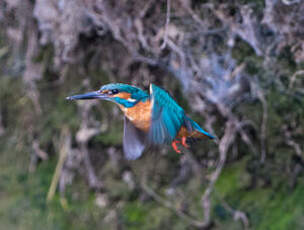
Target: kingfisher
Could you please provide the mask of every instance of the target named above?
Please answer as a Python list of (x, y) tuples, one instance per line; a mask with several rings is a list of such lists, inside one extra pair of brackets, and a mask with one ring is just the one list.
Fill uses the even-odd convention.
[(125, 158), (129, 160), (134, 160), (140, 157), (147, 146), (171, 145), (177, 153), (182, 153), (176, 144), (180, 144), (186, 148), (190, 148), (186, 140), (207, 138), (214, 139), (215, 137), (203, 129), (194, 121), (186, 115), (184, 109), (180, 106), (176, 102), (167, 91), (159, 87), (154, 84), (150, 84), (149, 89), (149, 93), (135, 86), (121, 83), (110, 83), (102, 86), (99, 90), (82, 94), (67, 97), (68, 100), (84, 100), (97, 99), (111, 101), (118, 105), (124, 114), (124, 124), (123, 147)]

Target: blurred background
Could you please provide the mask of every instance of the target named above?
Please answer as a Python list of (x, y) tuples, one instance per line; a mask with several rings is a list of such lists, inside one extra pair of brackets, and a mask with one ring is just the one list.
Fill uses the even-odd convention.
[[(191, 0), (138, 1), (132, 0), (1, 0), (0, 6), (0, 229), (44, 230), (71, 229), (196, 229), (225, 230), (250, 229), (271, 230), (304, 229), (304, 184), (303, 180), (304, 118), (304, 0), (235, 0), (231, 1)], [(167, 146), (155, 152), (147, 152), (137, 161), (124, 161), (122, 150), (123, 117), (117, 106), (107, 102), (87, 101), (73, 102), (64, 100), (66, 96), (98, 89), (102, 85), (111, 82), (123, 82), (147, 89), (151, 82), (167, 89), (192, 118), (204, 128), (219, 137), (219, 144), (204, 140), (193, 145), (191, 150), (179, 155)]]

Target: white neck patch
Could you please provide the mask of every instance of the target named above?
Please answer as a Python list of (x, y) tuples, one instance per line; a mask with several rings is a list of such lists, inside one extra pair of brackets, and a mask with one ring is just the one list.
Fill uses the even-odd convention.
[(130, 102), (135, 102), (136, 100), (137, 99), (129, 98), (126, 100)]

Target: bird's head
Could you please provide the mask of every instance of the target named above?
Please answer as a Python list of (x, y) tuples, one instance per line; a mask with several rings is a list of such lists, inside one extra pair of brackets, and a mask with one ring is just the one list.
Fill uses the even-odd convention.
[(78, 95), (70, 96), (65, 99), (72, 100), (77, 100), (94, 99), (98, 99), (111, 101), (121, 105), (125, 107), (131, 107), (137, 103), (139, 101), (144, 99), (148, 97), (148, 94), (139, 88), (127, 84), (117, 83), (112, 83), (114, 84), (109, 84), (102, 86), (99, 90)]

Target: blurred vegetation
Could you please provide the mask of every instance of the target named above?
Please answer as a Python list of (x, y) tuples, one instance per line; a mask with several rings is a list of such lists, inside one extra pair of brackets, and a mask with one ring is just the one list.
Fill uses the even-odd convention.
[[(175, 26), (169, 34), (168, 47), (161, 51), (156, 48), (151, 37), (163, 29), (166, 18), (167, 2), (157, 3), (153, 1), (135, 28), (122, 27), (127, 21), (132, 24), (136, 14), (142, 12), (146, 6), (134, 1), (107, 5), (104, 9), (108, 14), (81, 19), (82, 12), (92, 13), (90, 7), (79, 1), (76, 8), (71, 1), (54, 1), (63, 13), (60, 30), (54, 29), (56, 14), (49, 18), (44, 18), (49, 1), (4, 1), (0, 6), (0, 139), (0, 224), (3, 229), (130, 229), (198, 229), (190, 222), (178, 214), (183, 213), (195, 220), (201, 220), (207, 211), (202, 204), (202, 197), (218, 164), (220, 153), (217, 144), (206, 141), (195, 143), (191, 149), (192, 154), (177, 155), (168, 146), (153, 152), (149, 150), (141, 159), (133, 162), (124, 161), (121, 146), (123, 127), (122, 114), (116, 106), (107, 102), (95, 103), (72, 103), (65, 100), (66, 96), (95, 89), (108, 82), (126, 82), (147, 89), (151, 81), (169, 90), (190, 116), (205, 128), (212, 128), (222, 141), (231, 117), (220, 110), (222, 105), (230, 111), (240, 124), (249, 123), (244, 129), (249, 141), (240, 132), (236, 132), (234, 141), (228, 148), (225, 165), (216, 181), (210, 197), (210, 220), (204, 229), (246, 229), (271, 230), (304, 229), (304, 192), (303, 171), (304, 127), (303, 34), (300, 15), (304, 3), (300, 1), (232, 1), (225, 4), (220, 1), (171, 1), (171, 24)], [(54, 197), (48, 202), (47, 197), (58, 161), (63, 151), (68, 151), (59, 179), (59, 184)], [(245, 14), (239, 13), (249, 9), (255, 9), (249, 24), (241, 24), (246, 28), (251, 26), (259, 38), (255, 41), (251, 35), (243, 37), (238, 23), (246, 22)], [(85, 131), (94, 127), (98, 132), (83, 141), (79, 138), (81, 129)], [(186, 62), (187, 68), (183, 69), (182, 61), (178, 58), (180, 50), (186, 54), (191, 53)], [(202, 21), (206, 27), (200, 35), (196, 34), (196, 22), (201, 28)], [(145, 190), (142, 185), (143, 181), (156, 193), (157, 197)], [(115, 19), (115, 13), (125, 20), (109, 22), (106, 18)], [(222, 96), (208, 98), (208, 91)], [(144, 28), (143, 37), (138, 26), (141, 22)], [(221, 77), (229, 72), (230, 81)], [(217, 91), (221, 81), (226, 86)], [(265, 110), (267, 118), (263, 132)], [(98, 183), (92, 179), (91, 168), (96, 179)], [(144, 47), (145, 39), (150, 48)], [(232, 86), (237, 90), (230, 94)], [(168, 209), (166, 201), (173, 205)], [(242, 65), (240, 73), (235, 70)], [(219, 32), (211, 31), (218, 28)]]

